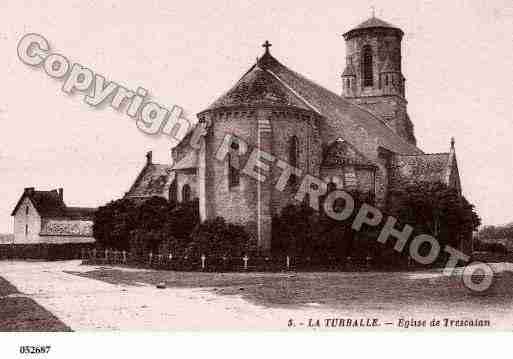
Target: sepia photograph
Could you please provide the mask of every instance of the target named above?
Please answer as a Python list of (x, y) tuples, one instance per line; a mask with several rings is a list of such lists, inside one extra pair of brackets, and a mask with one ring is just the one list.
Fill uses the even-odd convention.
[[(0, 73), (2, 81), (0, 119), (0, 338), (8, 344), (2, 357), (54, 357), (59, 346), (51, 338), (81, 338), (82, 333), (164, 333), (163, 342), (180, 333), (250, 333), (253, 342), (271, 332), (308, 337), (359, 332), (368, 335), (419, 332), (431, 334), (511, 332), (513, 328), (513, 70), (513, 4), (512, 0), (318, 1), (128, 1), (114, 0), (60, 1), (0, 0)], [(40, 333), (37, 337), (11, 336)]]

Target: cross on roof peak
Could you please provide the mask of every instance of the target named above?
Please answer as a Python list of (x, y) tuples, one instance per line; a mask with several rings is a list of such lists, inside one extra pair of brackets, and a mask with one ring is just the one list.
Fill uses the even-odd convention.
[(269, 49), (272, 45), (267, 39), (264, 44), (261, 46), (265, 48), (265, 53), (267, 54), (269, 53)]

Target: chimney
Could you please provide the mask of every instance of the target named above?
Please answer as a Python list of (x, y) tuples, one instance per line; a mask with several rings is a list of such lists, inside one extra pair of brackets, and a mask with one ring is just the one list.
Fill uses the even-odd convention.
[(58, 191), (60, 200), (63, 201), (63, 188), (59, 188)]
[(147, 152), (146, 156), (147, 160), (147, 165), (151, 165), (152, 163), (152, 151), (148, 151), (150, 152)]
[(33, 194), (35, 190), (34, 187), (29, 187), (24, 189), (24, 193), (28, 195), (32, 195)]

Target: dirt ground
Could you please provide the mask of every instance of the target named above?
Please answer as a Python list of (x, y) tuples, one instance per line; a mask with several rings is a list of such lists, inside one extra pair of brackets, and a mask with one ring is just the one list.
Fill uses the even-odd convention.
[[(372, 330), (402, 329), (400, 322), (439, 319), (443, 325), (444, 319), (458, 321), (488, 322), (491, 328), (513, 330), (513, 282), (507, 265), (503, 265), (494, 290), (484, 295), (474, 295), (462, 285), (459, 275), (445, 276), (439, 271), (382, 273), (210, 273), (157, 271), (114, 267), (84, 266), (78, 261), (48, 262), (32, 262), (13, 261), (0, 263), (0, 275), (13, 285), (15, 289), (51, 313), (67, 327), (73, 330), (282, 330), (292, 329), (346, 330), (348, 325), (332, 327), (325, 319), (336, 318), (357, 320), (359, 324), (368, 324), (376, 319), (377, 327), (365, 327)], [(157, 283), (165, 283), (166, 289), (156, 289)], [(466, 325), (450, 329), (476, 329)]]

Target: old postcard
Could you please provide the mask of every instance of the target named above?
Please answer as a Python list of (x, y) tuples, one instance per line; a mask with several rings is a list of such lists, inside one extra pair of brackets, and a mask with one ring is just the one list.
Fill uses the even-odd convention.
[[(513, 134), (513, 2), (504, 0), (476, 1), (219, 1), (86, 1), (50, 2), (2, 0), (0, 26), (2, 97), (0, 104), (0, 233), (0, 332), (126, 332), (233, 331), (305, 333), (482, 332), (513, 330), (513, 175), (511, 138)], [(51, 338), (20, 343), (12, 355), (52, 356)]]

